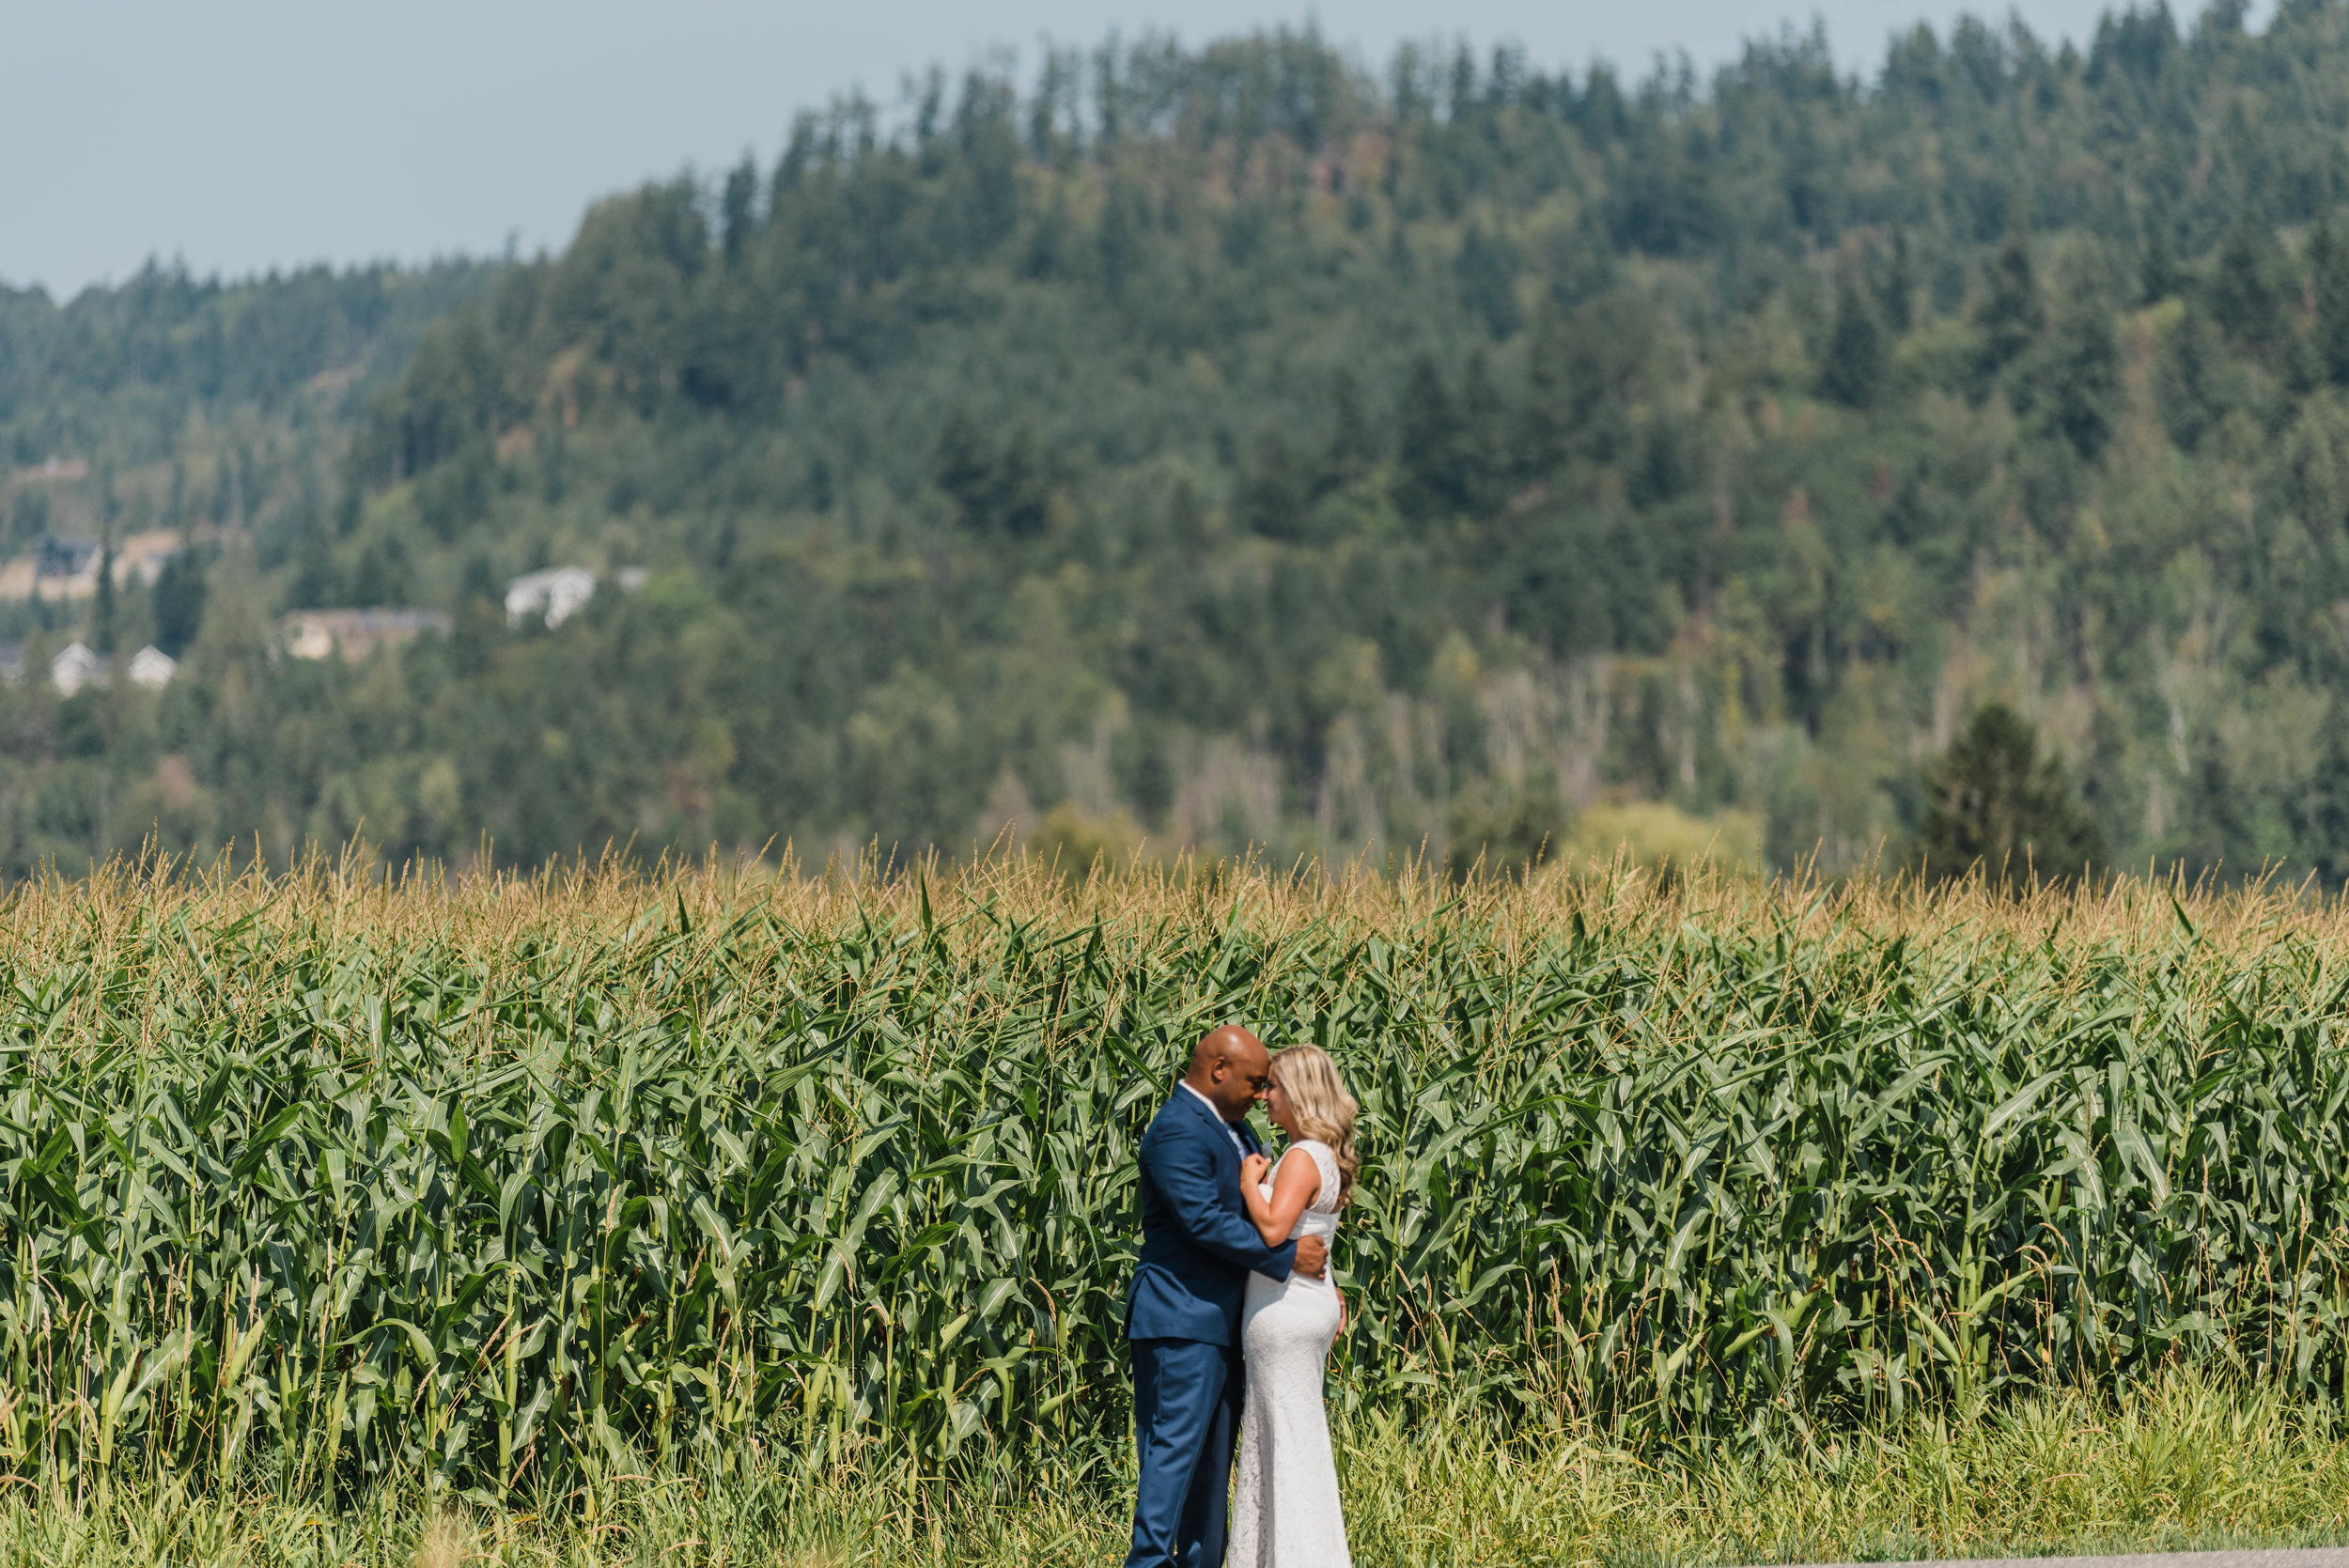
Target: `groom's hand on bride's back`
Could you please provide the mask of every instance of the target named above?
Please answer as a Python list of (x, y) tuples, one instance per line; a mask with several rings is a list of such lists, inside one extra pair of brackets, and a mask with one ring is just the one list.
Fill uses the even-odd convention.
[(1327, 1244), (1323, 1237), (1310, 1235), (1298, 1240), (1293, 1270), (1296, 1274), (1317, 1279), (1325, 1275), (1327, 1264)]

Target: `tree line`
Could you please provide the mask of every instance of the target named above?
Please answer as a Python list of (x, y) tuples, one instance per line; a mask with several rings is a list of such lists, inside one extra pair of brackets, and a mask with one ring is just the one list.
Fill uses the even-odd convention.
[[(2237, 7), (2111, 13), (2081, 49), (1972, 20), (1901, 36), (1864, 81), (1840, 75), (1820, 33), (1758, 39), (1718, 73), (1544, 70), (1516, 51), (1406, 51), (1375, 71), (1310, 32), (1050, 53), (1032, 78), (933, 72), (887, 109), (852, 98), (797, 118), (774, 156), (600, 201), (562, 253), (470, 272), (378, 383), (295, 419), (269, 379), (203, 384), (276, 443), (207, 458), (186, 432), (133, 451), (129, 415), (86, 438), (156, 517), (223, 490), (274, 452), (264, 498), (193, 553), (210, 582), (187, 677), (158, 700), (114, 692), (78, 752), (63, 741), (66, 705), (24, 688), (0, 815), (16, 822), (11, 864), (162, 823), (175, 845), (257, 832), (273, 852), (366, 829), (390, 853), (538, 858), (598, 846), (969, 846), (1007, 831), (1074, 852), (1146, 844), (1374, 857), (1541, 841), (1610, 802), (1657, 802), (1697, 824), (1752, 820), (1768, 863), (1855, 867), (1936, 842), (1961, 739), (2061, 764), (2065, 856), (2250, 872), (2265, 862), (2349, 875), (2349, 775), (2335, 711), (2349, 619), (2349, 145), (2336, 112), (2349, 9), (2289, 4), (2257, 35)], [(294, 606), (414, 603), (449, 610), (457, 629), (365, 667), (298, 669), (265, 653), (269, 617)], [(562, 562), (649, 574), (552, 632), (506, 629), (496, 599), (510, 574)], [(1989, 768), (2046, 797), (2039, 763)]]

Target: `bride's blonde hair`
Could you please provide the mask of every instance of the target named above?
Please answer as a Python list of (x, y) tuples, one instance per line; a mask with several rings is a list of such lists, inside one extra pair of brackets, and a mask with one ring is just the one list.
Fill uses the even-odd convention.
[(1326, 1143), (1333, 1152), (1340, 1171), (1339, 1207), (1348, 1203), (1360, 1164), (1352, 1141), (1359, 1105), (1344, 1083), (1330, 1055), (1310, 1044), (1285, 1048), (1271, 1058), (1269, 1074), (1281, 1086), (1304, 1137)]

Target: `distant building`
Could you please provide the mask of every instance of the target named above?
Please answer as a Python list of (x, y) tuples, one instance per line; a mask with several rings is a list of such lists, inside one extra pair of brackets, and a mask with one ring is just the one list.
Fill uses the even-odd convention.
[[(94, 597), (105, 554), (100, 542), (91, 539), (53, 537), (42, 540), (33, 552), (0, 564), (0, 600), (73, 600)], [(116, 544), (112, 575), (117, 588), (129, 587), (133, 582), (150, 586), (160, 578), (164, 564), (183, 548), (183, 537), (175, 530), (151, 530), (126, 536)]]
[(63, 695), (70, 697), (86, 686), (105, 683), (109, 671), (109, 661), (77, 640), (54, 655), (51, 660), (51, 676), (55, 689)]
[(160, 578), (167, 561), (184, 550), (184, 536), (177, 530), (152, 530), (128, 536), (117, 542), (114, 557), (115, 582), (117, 587), (126, 587), (134, 582), (151, 587)]
[(68, 600), (93, 597), (102, 560), (101, 543), (93, 539), (44, 537), (34, 555), (35, 568), (34, 596), (44, 600)]
[(15, 478), (21, 482), (67, 483), (84, 481), (89, 476), (90, 467), (86, 459), (64, 459), (52, 454), (43, 464), (18, 468), (15, 472)]
[(130, 680), (139, 686), (157, 691), (169, 684), (176, 672), (177, 661), (150, 644), (141, 648), (130, 660), (127, 671)]
[(579, 567), (559, 567), (528, 573), (509, 582), (505, 602), (508, 625), (518, 627), (527, 620), (539, 619), (550, 629), (558, 626), (593, 597), (596, 583), (592, 573)]
[(426, 630), (446, 633), (451, 618), (441, 612), (418, 609), (299, 610), (285, 616), (279, 624), (286, 652), (293, 658), (322, 660), (338, 652), (347, 662), (362, 662), (377, 649), (407, 643)]

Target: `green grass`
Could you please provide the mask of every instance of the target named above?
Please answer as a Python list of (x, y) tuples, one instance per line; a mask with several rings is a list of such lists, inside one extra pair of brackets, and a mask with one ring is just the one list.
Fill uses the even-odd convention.
[[(1719, 1455), (1635, 1452), (1563, 1429), (1501, 1443), (1462, 1423), (1346, 1422), (1338, 1433), (1355, 1560), (1365, 1568), (1532, 1568), (1536, 1564), (1688, 1565), (2339, 1544), (2349, 1540), (2349, 1431), (2279, 1395), (2172, 1375), (2108, 1405), (2074, 1396), (2032, 1401), (1945, 1424), (1921, 1419), (1843, 1435), (1821, 1449)], [(1113, 1475), (1054, 1475), (1048, 1459), (1017, 1481), (985, 1467), (952, 1485), (895, 1465), (842, 1465), (817, 1475), (755, 1460), (723, 1483), (680, 1477), (616, 1480), (534, 1510), (433, 1508), (418, 1488), (382, 1487), (329, 1509), (264, 1493), (227, 1498), (146, 1483), (95, 1498), (15, 1487), (0, 1498), (0, 1566), (77, 1562), (103, 1568), (170, 1564), (299, 1568), (612, 1565), (768, 1564), (782, 1568), (1034, 1568), (1041, 1564), (1112, 1565), (1122, 1557), (1126, 1499)]]

